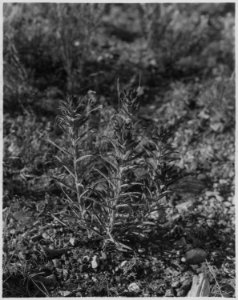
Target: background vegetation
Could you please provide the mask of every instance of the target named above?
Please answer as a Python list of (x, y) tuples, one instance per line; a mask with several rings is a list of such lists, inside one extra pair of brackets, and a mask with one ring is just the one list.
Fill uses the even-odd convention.
[(3, 297), (34, 296), (185, 296), (190, 288), (194, 269), (181, 261), (187, 250), (201, 248), (207, 253), (207, 260), (194, 271), (203, 270), (208, 275), (211, 286), (210, 296), (235, 296), (234, 175), (235, 88), (234, 59), (234, 3), (194, 4), (78, 4), (4, 3), (4, 45), (3, 49), (4, 71), (4, 148), (3, 171), (4, 182), (3, 199), (4, 238), (3, 257)]

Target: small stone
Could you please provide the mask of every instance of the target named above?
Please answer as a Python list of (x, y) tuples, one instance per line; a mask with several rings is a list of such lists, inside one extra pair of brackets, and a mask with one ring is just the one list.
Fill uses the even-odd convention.
[(199, 248), (195, 248), (190, 250), (185, 253), (185, 257), (184, 257), (187, 264), (193, 265), (202, 263), (203, 262), (204, 262), (207, 256), (207, 254), (204, 250)]
[(93, 257), (91, 264), (92, 268), (95, 269), (98, 267), (97, 256), (96, 255), (94, 256)]
[(223, 179), (219, 179), (219, 183), (222, 184), (227, 184), (227, 180)]
[(220, 220), (218, 224), (221, 226), (227, 226), (227, 222), (224, 220)]
[(216, 197), (217, 201), (222, 202), (224, 201), (224, 198), (222, 196), (218, 195), (216, 195)]
[(222, 204), (224, 204), (224, 206), (228, 208), (231, 207), (232, 204), (228, 201), (226, 201)]
[(51, 238), (49, 234), (45, 232), (42, 234), (43, 239), (49, 240)]
[(223, 213), (224, 215), (228, 214), (229, 209), (226, 207), (223, 209)]
[(140, 287), (136, 284), (138, 283), (133, 282), (135, 283), (131, 283), (128, 287), (128, 289), (130, 292), (139, 293), (140, 291)]
[(72, 293), (69, 291), (59, 291), (60, 295), (64, 297), (66, 297), (70, 295)]
[(74, 237), (70, 237), (69, 243), (73, 246), (75, 245), (75, 238)]
[(164, 297), (174, 297), (175, 296), (173, 290), (171, 289), (167, 289), (165, 293)]
[(176, 208), (180, 214), (181, 213), (188, 211), (193, 205), (193, 201), (192, 200), (188, 200), (188, 201), (183, 202), (177, 205), (176, 204)]
[[(205, 195), (207, 198), (215, 197), (216, 195), (216, 193), (212, 191), (207, 191), (206, 190)], [(215, 185), (215, 184), (214, 183), (214, 185)]]

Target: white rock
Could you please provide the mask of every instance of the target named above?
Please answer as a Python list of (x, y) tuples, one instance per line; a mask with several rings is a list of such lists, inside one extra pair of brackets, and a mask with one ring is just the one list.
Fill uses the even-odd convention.
[(206, 197), (208, 198), (212, 197), (216, 197), (216, 192), (210, 191), (206, 191), (205, 194)]
[(93, 269), (96, 269), (98, 267), (97, 256), (95, 255), (92, 260), (91, 264)]
[(222, 202), (224, 201), (224, 198), (222, 196), (218, 195), (216, 195), (216, 197), (217, 201)]
[(181, 213), (185, 211), (188, 211), (190, 207), (191, 208), (193, 205), (193, 204), (192, 200), (188, 200), (188, 201), (181, 203), (177, 205), (176, 206), (177, 209), (179, 213)]
[(66, 297), (70, 295), (72, 293), (69, 291), (59, 291), (60, 295), (64, 297)]
[(128, 290), (131, 292), (133, 292), (138, 293), (140, 291), (140, 287), (136, 284), (138, 283), (132, 283), (128, 286)]
[(69, 241), (69, 242), (73, 247), (75, 244), (75, 238), (73, 237), (71, 237)]
[(232, 205), (229, 201), (225, 201), (224, 204), (224, 206), (228, 208)]

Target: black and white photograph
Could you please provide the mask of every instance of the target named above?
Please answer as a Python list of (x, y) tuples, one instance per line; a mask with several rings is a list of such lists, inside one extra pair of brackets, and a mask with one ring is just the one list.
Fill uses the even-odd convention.
[(41, 2), (15, 2), (5, 1), (2, 5), (2, 118), (3, 122), (2, 173), (2, 298), (65, 297), (219, 297), (236, 298), (235, 203), (235, 111), (235, 2), (140, 2)]

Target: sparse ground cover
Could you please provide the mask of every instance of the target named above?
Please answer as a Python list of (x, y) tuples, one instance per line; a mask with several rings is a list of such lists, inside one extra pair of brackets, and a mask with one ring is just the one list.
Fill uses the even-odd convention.
[[(200, 272), (207, 274), (210, 285), (210, 296), (235, 297), (235, 208), (234, 204), (235, 118), (234, 51), (234, 6), (226, 4), (121, 5), (77, 6), (79, 18), (72, 6), (44, 4), (4, 4), (4, 125), (3, 192), (3, 297), (61, 296), (186, 296), (191, 288), (193, 275)], [(188, 249), (199, 249), (191, 258)], [(66, 102), (66, 94), (75, 95), (70, 101)], [(74, 24), (81, 25), (80, 30), (74, 32)], [(60, 100), (65, 100), (59, 112)], [(75, 161), (69, 153), (76, 153)]]

